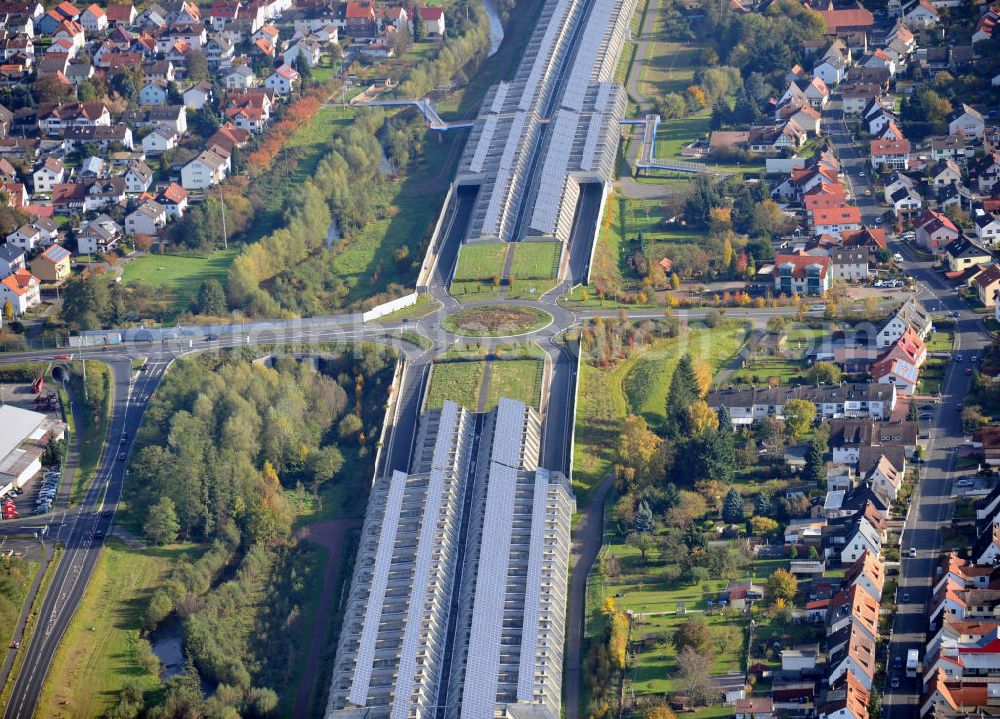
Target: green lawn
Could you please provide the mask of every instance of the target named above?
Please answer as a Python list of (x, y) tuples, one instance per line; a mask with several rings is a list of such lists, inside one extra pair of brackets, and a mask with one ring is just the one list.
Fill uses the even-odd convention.
[(698, 329), (691, 331), (686, 336), (661, 341), (654, 348), (639, 355), (623, 378), (623, 386), (630, 413), (643, 415), (652, 426), (659, 426), (665, 421), (665, 407), (671, 378), (675, 367), (683, 354), (690, 353), (697, 362), (707, 362), (714, 374), (724, 367), (736, 354), (746, 339), (747, 333), (745, 326), (730, 324), (712, 330)]
[(954, 332), (950, 331), (934, 331), (928, 338), (926, 344), (928, 352), (951, 352), (954, 347)]
[(918, 392), (922, 394), (936, 394), (940, 392), (948, 364), (947, 360), (943, 358), (929, 357), (923, 366), (920, 370), (920, 377), (918, 385)]
[(741, 368), (732, 374), (730, 379), (735, 382), (750, 384), (765, 384), (774, 379), (781, 384), (787, 384), (798, 377), (805, 366), (800, 361), (776, 357), (768, 357), (750, 361), (747, 367)]
[(102, 552), (88, 589), (60, 644), (42, 690), (40, 705), (46, 707), (46, 717), (92, 717), (105, 715), (114, 704), (117, 692), (130, 680), (148, 691), (159, 685), (158, 677), (148, 672), (138, 661), (135, 649), (141, 627), (146, 598), (161, 583), (170, 556), (180, 554), (181, 549), (138, 551), (129, 550), (119, 541), (111, 540)]
[(455, 281), (483, 280), (488, 281), (492, 278), (501, 276), (508, 247), (508, 243), (483, 243), (465, 244), (460, 249), (454, 276)]
[(228, 250), (221, 250), (201, 255), (188, 254), (182, 255), (146, 255), (130, 261), (125, 265), (123, 280), (125, 284), (140, 282), (165, 290), (163, 301), (167, 320), (186, 310), (197, 294), (201, 283), (208, 279), (215, 279), (224, 285), (231, 265), (238, 252), (237, 248), (233, 247)]
[(638, 88), (641, 93), (648, 97), (662, 96), (672, 92), (683, 93), (685, 89), (694, 83), (694, 77), (698, 64), (699, 47), (677, 42), (657, 42), (650, 43), (650, 51), (648, 60), (639, 79)]
[(473, 411), (478, 409), (482, 379), (485, 368), (485, 362), (471, 361), (456, 361), (452, 362), (438, 362), (433, 364), (427, 396), (427, 409), (441, 408), (445, 400), (451, 400)]
[(356, 108), (350, 106), (346, 107), (321, 107), (310, 122), (299, 127), (286, 144), (285, 151), (303, 149), (294, 177), (296, 182), (300, 183), (313, 175), (320, 161), (327, 153), (329, 149), (328, 143), (336, 130), (350, 124), (356, 112)]
[(487, 409), (496, 406), (501, 396), (522, 401), (536, 409), (539, 409), (544, 362), (540, 360), (521, 359), (494, 361), (492, 365), (488, 392)]
[(739, 324), (727, 322), (712, 330), (700, 327), (692, 328), (684, 335), (659, 341), (647, 349), (640, 351), (608, 368), (598, 368), (586, 362), (582, 363), (579, 379), (579, 394), (573, 462), (573, 483), (578, 503), (582, 506), (590, 492), (609, 473), (616, 458), (616, 448), (622, 420), (630, 413), (642, 413), (654, 426), (663, 420), (667, 393), (673, 369), (683, 352), (691, 352), (695, 359), (707, 361), (715, 374), (738, 352), (747, 331)]
[(562, 247), (562, 242), (519, 242), (515, 246), (511, 269), (511, 273), (514, 278), (551, 278), (557, 276)]

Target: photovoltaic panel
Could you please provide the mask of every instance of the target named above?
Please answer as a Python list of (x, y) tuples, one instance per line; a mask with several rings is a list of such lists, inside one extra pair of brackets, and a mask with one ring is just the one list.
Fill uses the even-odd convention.
[(550, 234), (555, 232), (560, 204), (563, 196), (569, 160), (569, 150), (572, 146), (580, 114), (567, 110), (559, 110), (552, 128), (552, 134), (542, 169), (542, 173), (531, 221), (531, 227), (541, 232)]
[(514, 468), (520, 467), (520, 460), (524, 423), (526, 408), (523, 402), (506, 398), (501, 398), (497, 409), (495, 437), (490, 460)]
[(485, 513), (476, 584), (461, 712), (461, 719), (489, 719), (495, 712), (500, 661), (500, 646), (504, 614), (505, 587), (507, 580), (517, 477), (518, 470), (492, 461), (489, 472)]
[[(431, 567), (437, 543), (436, 534), (445, 480), (444, 470), (435, 468), (431, 471), (426, 491), (420, 531), (418, 539), (405, 628), (400, 653), (391, 719), (407, 719), (410, 713), (409, 699), (412, 694), (417, 664), (417, 655), (424, 630), (423, 625), (424, 607), (431, 578)], [(452, 407), (454, 411), (454, 403), (448, 402)]]
[(361, 706), (366, 705), (381, 616), (393, 553), (393, 549), (407, 480), (407, 473), (396, 470), (393, 474), (388, 495), (380, 533), (371, 583), (357, 654), (353, 683), (350, 695), (350, 701)]
[(538, 468), (535, 474), (527, 573), (525, 583), (525, 593), (518, 675), (517, 700), (529, 702), (534, 700), (534, 678), (540, 628), (539, 623), (541, 599), (542, 569), (546, 528), (545, 519), (549, 477), (548, 469)]

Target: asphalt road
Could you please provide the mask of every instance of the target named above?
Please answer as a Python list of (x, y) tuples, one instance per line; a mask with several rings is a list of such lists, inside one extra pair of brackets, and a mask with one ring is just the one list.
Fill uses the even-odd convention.
[[(893, 617), (890, 641), (886, 653), (886, 683), (883, 689), (883, 716), (887, 719), (903, 719), (915, 716), (922, 689), (922, 679), (905, 677), (905, 662), (908, 649), (918, 649), (922, 662), (927, 639), (929, 603), (941, 546), (941, 530), (950, 523), (953, 508), (952, 485), (957, 476), (955, 469), (956, 449), (965, 442), (957, 406), (967, 394), (971, 379), (965, 372), (973, 356), (990, 343), (980, 316), (969, 310), (968, 306), (932, 267), (932, 263), (919, 261), (904, 243), (890, 240), (890, 249), (904, 257), (901, 270), (917, 280), (917, 298), (938, 316), (957, 314), (955, 353), (964, 355), (965, 363), (953, 361), (947, 369), (939, 401), (933, 401), (933, 418), (920, 429), (928, 434), (926, 464), (920, 465), (920, 477), (912, 497), (901, 540), (901, 562), (897, 596), (898, 608)], [(871, 188), (869, 167), (853, 144), (839, 105), (836, 101), (825, 115), (828, 131), (842, 165), (848, 187), (862, 211), (864, 221), (870, 224), (885, 213), (874, 198), (864, 194)], [(891, 683), (898, 676), (899, 688), (893, 690)], [(910, 548), (917, 548), (916, 557), (908, 557)], [(898, 656), (902, 668), (892, 668)]]

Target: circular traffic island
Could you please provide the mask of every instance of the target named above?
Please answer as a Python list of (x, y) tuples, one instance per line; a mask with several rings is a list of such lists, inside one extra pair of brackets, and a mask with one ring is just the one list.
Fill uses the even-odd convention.
[(443, 329), (453, 334), (474, 337), (508, 337), (529, 334), (545, 327), (553, 321), (553, 317), (547, 312), (533, 307), (490, 305), (463, 309), (447, 315), (442, 322)]

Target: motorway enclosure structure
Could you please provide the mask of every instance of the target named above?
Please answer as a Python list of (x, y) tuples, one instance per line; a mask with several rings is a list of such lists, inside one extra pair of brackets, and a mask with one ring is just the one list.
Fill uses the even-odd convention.
[[(548, 0), (513, 79), (493, 86), (488, 92), (471, 131), (455, 180), (454, 212), (458, 223), (449, 234), (462, 242), (513, 241), (526, 239), (569, 241), (582, 196), (601, 208), (614, 175), (615, 159), (626, 102), (625, 89), (612, 81), (634, 5), (634, 0)], [(586, 245), (594, 240), (591, 226)]]
[[(426, 410), (424, 374), (411, 368), (404, 376), (398, 411), (420, 416), (418, 428), (408, 435), (396, 421), (386, 463), (377, 468), (339, 643), (327, 708), (327, 719), (394, 718), (487, 719), (491, 717), (532, 717), (555, 719), (560, 716), (571, 517), (575, 507), (567, 465), (555, 458), (569, 455), (544, 446), (548, 436), (568, 436), (543, 431), (543, 422), (565, 425), (565, 412), (547, 412), (544, 419), (522, 402), (503, 397), (494, 411), (475, 414), (448, 400), (440, 410)], [(460, 243), (538, 239), (570, 245), (572, 277), (578, 281), (589, 263), (597, 220), (611, 182), (625, 103), (624, 88), (611, 82), (634, 5), (633, 0), (548, 0), (512, 81), (495, 85), (487, 95), (472, 130), (440, 226), (446, 227), (438, 254), (431, 290), (449, 281)], [(549, 393), (573, 393), (570, 372), (558, 364)]]
[(471, 719), (498, 716), (559, 717), (571, 518), (576, 506), (566, 476), (538, 467), (540, 420), (534, 409), (506, 397), (489, 413), (475, 414), (448, 400), (441, 409), (424, 412), (410, 472), (395, 471), (377, 480), (370, 498), (336, 658), (327, 711), (330, 719), (432, 717)]

